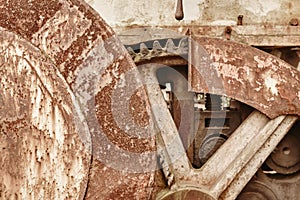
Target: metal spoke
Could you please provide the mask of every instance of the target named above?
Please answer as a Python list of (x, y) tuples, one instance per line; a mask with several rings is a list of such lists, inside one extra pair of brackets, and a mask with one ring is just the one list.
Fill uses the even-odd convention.
[(170, 165), (170, 170), (174, 177), (176, 182), (180, 180), (182, 176), (186, 175), (186, 173), (190, 171), (190, 166), (189, 161), (177, 130), (176, 126), (168, 109), (163, 96), (157, 79), (155, 73), (159, 66), (143, 66), (140, 70), (144, 78), (145, 84), (152, 110), (158, 131), (158, 142), (159, 150), (162, 154), (161, 156), (163, 157), (165, 165)]
[[(268, 155), (266, 152), (257, 155), (255, 155), (263, 150), (270, 152), (274, 149), (284, 135), (288, 132), (289, 128), (297, 119), (297, 117), (281, 116), (273, 120), (269, 120), (266, 116), (256, 111), (251, 114), (223, 145), (218, 150), (200, 170), (193, 170), (189, 178), (194, 185), (209, 191), (209, 195), (217, 199), (235, 179), (238, 180), (239, 175), (243, 170), (247, 169), (244, 173), (248, 173), (248, 170), (252, 173), (249, 174), (250, 178), (257, 170)], [(249, 180), (244, 179), (238, 184), (245, 185)], [(244, 187), (238, 185), (240, 191)], [(278, 139), (272, 139), (273, 137)]]
[(297, 121), (298, 117), (294, 116), (286, 116), (282, 122), (273, 133), (262, 146), (255, 154), (253, 157), (247, 164), (234, 179), (222, 194), (221, 199), (232, 200), (236, 199), (236, 198), (245, 186), (250, 180), (256, 172), (261, 165), (263, 163), (276, 147), (277, 145), (284, 137), (296, 121)]
[(235, 131), (231, 136), (216, 152), (201, 169), (193, 169), (190, 164), (183, 145), (176, 127), (160, 89), (155, 72), (161, 66), (143, 66), (140, 70), (145, 80), (145, 85), (149, 98), (149, 100), (156, 124), (157, 132), (157, 142), (159, 155), (159, 159), (163, 162), (163, 170), (170, 187), (170, 193), (179, 191), (181, 195), (190, 195), (192, 191), (196, 190), (201, 196), (202, 194), (209, 199), (235, 199), (240, 192), (248, 182), (268, 156), (286, 134), (298, 118), (295, 116), (280, 116), (272, 120), (258, 111), (254, 111)]
[[(186, 156), (179, 137), (177, 139), (177, 143), (173, 147), (178, 150), (173, 153), (172, 148), (166, 147), (170, 161), (175, 154), (179, 152), (176, 145), (180, 144), (182, 151), (181, 150), (182, 159), (172, 162), (172, 171), (177, 178), (175, 181), (176, 188), (195, 187), (216, 199), (220, 198), (227, 199), (234, 199), (244, 187), (264, 161), (277, 145), (297, 119), (295, 116), (281, 116), (271, 120), (264, 115), (257, 111), (254, 111), (223, 145), (218, 150), (200, 170), (193, 169), (188, 165), (184, 165), (184, 162), (188, 163), (188, 160)], [(163, 141), (169, 141), (167, 135), (162, 134)], [(184, 170), (180, 172), (182, 165)], [(165, 127), (159, 126), (160, 129)], [(153, 103), (151, 99), (149, 103)]]

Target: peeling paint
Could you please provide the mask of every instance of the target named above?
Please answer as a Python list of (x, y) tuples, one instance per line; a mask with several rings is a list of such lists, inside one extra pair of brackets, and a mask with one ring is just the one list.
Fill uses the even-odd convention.
[(170, 0), (164, 1), (164, 6), (160, 6), (162, 3), (158, 0), (153, 0), (150, 2), (123, 0), (119, 1), (113, 0), (107, 0), (99, 2), (95, 1), (90, 3), (104, 18), (111, 26), (115, 27), (117, 32), (122, 31), (125, 27), (134, 25), (143, 26), (147, 25), (152, 27), (163, 26), (203, 25), (205, 26), (218, 25), (236, 25), (238, 15), (244, 15), (244, 24), (250, 24), (255, 25), (259, 23), (272, 24), (288, 24), (290, 17), (300, 18), (299, 10), (300, 6), (296, 1), (292, 2), (289, 0), (256, 0), (252, 1), (244, 0), (221, 0), (217, 1), (191, 0), (183, 0), (183, 7), (185, 16), (182, 21), (175, 20), (175, 5), (176, 1)]
[(278, 96), (278, 90), (276, 86), (278, 85), (278, 81), (275, 79), (270, 77), (266, 77), (265, 81), (264, 81), (267, 88), (270, 89), (271, 93), (274, 95)]
[[(300, 73), (293, 67), (279, 59), (266, 53), (251, 47), (233, 42), (218, 39), (193, 36), (192, 38), (195, 42), (192, 43), (191, 64), (189, 69), (191, 75), (190, 80), (192, 91), (225, 95), (245, 103), (257, 109), (271, 118), (284, 114), (293, 114), (300, 115), (300, 104), (299, 99), (295, 102), (295, 98), (299, 93)], [(196, 55), (205, 53), (210, 55), (210, 60), (199, 59)], [(216, 50), (223, 49), (226, 54)], [(220, 54), (228, 58), (221, 58)], [(202, 47), (203, 49), (199, 51)]]
[(245, 7), (246, 9), (256, 15), (262, 16), (266, 16), (269, 12), (277, 10), (281, 7), (282, 1), (283, 0), (255, 0), (251, 1), (245, 0), (239, 0), (239, 3)]
[[(73, 105), (77, 104), (72, 97), (73, 93), (70, 90), (68, 85), (59, 72), (43, 53), (22, 37), (0, 28), (0, 41), (11, 39), (10, 44), (0, 42), (0, 58), (5, 64), (1, 63), (0, 78), (0, 82), (3, 87), (0, 88), (0, 93), (4, 94), (1, 100), (0, 119), (0, 142), (2, 159), (0, 162), (1, 168), (0, 189), (0, 196), (4, 199), (10, 199), (13, 194), (18, 199), (63, 199), (67, 198), (78, 199), (83, 198), (85, 192), (90, 164), (91, 156), (91, 147), (90, 143), (85, 143), (80, 136), (89, 134), (86, 124), (79, 121), (74, 122), (75, 119), (82, 117), (82, 113), (78, 110), (73, 110)], [(13, 169), (10, 163), (14, 163)]]
[[(15, 95), (14, 85), (15, 79), (7, 83), (7, 92), (0, 92), (5, 95), (4, 104), (8, 112), (1, 113), (1, 119), (7, 115), (13, 117), (19, 115), (16, 111), (28, 111), (21, 106), (29, 104), (29, 112), (26, 117), (34, 117), (32, 125), (37, 131), (28, 131), (28, 138), (23, 138), (25, 142), (23, 147), (29, 151), (21, 151), (31, 156), (22, 156), (22, 163), (31, 162), (27, 169), (17, 165), (14, 169), (16, 173), (27, 171), (27, 177), (19, 176), (18, 180), (11, 176), (0, 182), (0, 197), (3, 193), (5, 199), (9, 199), (11, 195), (24, 191), (17, 199), (84, 199), (98, 199), (135, 198), (146, 199), (152, 192), (151, 188), (154, 181), (154, 171), (157, 163), (154, 138), (151, 131), (146, 128), (152, 127), (149, 105), (146, 100), (147, 95), (142, 87), (134, 88), (137, 82), (141, 80), (133, 63), (122, 44), (116, 37), (112, 30), (95, 11), (90, 8), (84, 1), (78, 0), (65, 1), (55, 0), (53, 1), (35, 1), (28, 3), (12, 1), (0, 7), (0, 26), (14, 33), (13, 38), (1, 33), (2, 38), (0, 47), (12, 41), (17, 37), (23, 38), (29, 45), (35, 45), (43, 52), (36, 62), (31, 63), (29, 68), (34, 66), (37, 71), (29, 75), (24, 74), (23, 65), (18, 78), (23, 84), (33, 83), (26, 86), (32, 91), (29, 102), (18, 101), (20, 96), (27, 94), (24, 90)], [(129, 128), (133, 133), (128, 134), (121, 126), (130, 120), (137, 125)], [(119, 80), (125, 78), (124, 73), (130, 69), (135, 70), (135, 76), (125, 81)], [(11, 174), (6, 163), (11, 163), (4, 160), (5, 167), (1, 171), (4, 178)], [(8, 148), (3, 157), (10, 159), (18, 159)], [(31, 48), (22, 52), (29, 61), (33, 61), (32, 55), (26, 57), (26, 53), (30, 52)], [(112, 99), (111, 93), (118, 88), (120, 93), (116, 94), (117, 99)], [(3, 56), (8, 60), (12, 57), (13, 53), (9, 52)], [(81, 123), (88, 123), (89, 129), (85, 131)], [(6, 70), (15, 69), (5, 64), (1, 66)], [(47, 61), (51, 67), (43, 68), (42, 64)], [(23, 8), (27, 3), (36, 9)], [(126, 90), (131, 91), (135, 91), (131, 96), (127, 96)], [(91, 141), (92, 139), (93, 159), (91, 163), (91, 153)], [(7, 191), (2, 190), (2, 183), (6, 184)], [(120, 102), (116, 108), (111, 108), (115, 102)], [(119, 122), (115, 121), (114, 115), (119, 117)], [(77, 117), (75, 111), (79, 111), (81, 115)], [(31, 182), (22, 185), (23, 180)], [(129, 108), (134, 108), (135, 112), (130, 112)], [(30, 28), (24, 30), (24, 24)], [(77, 125), (75, 131), (71, 126)], [(1, 131), (0, 137), (5, 136)], [(130, 8), (126, 5), (121, 8)], [(35, 139), (39, 134), (41, 138)], [(41, 23), (40, 16), (44, 19)]]

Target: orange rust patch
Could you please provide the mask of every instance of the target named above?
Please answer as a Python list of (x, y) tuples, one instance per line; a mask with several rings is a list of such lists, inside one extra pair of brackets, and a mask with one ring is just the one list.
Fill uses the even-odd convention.
[(142, 94), (143, 90), (139, 89), (131, 96), (129, 106), (129, 110), (133, 119), (134, 122), (138, 125), (144, 127), (148, 125), (149, 125), (149, 118), (150, 118), (146, 110), (145, 111), (146, 106), (145, 99), (144, 100), (141, 96), (141, 92)]
[(32, 35), (39, 30), (39, 28), (43, 26), (49, 18), (51, 18), (60, 8), (62, 4), (57, 1), (46, 1), (34, 0), (29, 2), (26, 0), (19, 0), (17, 1), (1, 1), (0, 12), (0, 26), (1, 26), (22, 36), (28, 39), (30, 39)]

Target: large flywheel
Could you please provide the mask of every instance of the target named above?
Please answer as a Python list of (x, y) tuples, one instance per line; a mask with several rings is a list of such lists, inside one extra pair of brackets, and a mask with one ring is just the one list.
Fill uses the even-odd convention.
[[(136, 91), (136, 86), (141, 80), (137, 70), (128, 53), (113, 31), (91, 7), (84, 0), (55, 0), (51, 1), (39, 0), (29, 1), (9, 0), (0, 2), (0, 70), (1, 78), (0, 101), (1, 105), (0, 128), (1, 165), (0, 195), (1, 199), (145, 199), (151, 196), (154, 172), (156, 168), (155, 142), (151, 129), (152, 124), (147, 96), (143, 87)], [(131, 78), (124, 81), (123, 76), (130, 71)]]
[(30, 1), (9, 0), (0, 2), (0, 107), (0, 144), (1, 158), (0, 198), (7, 199), (174, 199), (228, 200), (233, 199), (271, 199), (300, 198), (297, 192), (300, 184), (299, 154), (300, 76), (298, 71), (290, 65), (272, 55), (248, 46), (224, 40), (194, 36), (147, 41), (124, 46), (114, 32), (92, 8), (82, 0), (36, 0)]
[[(282, 91), (284, 85), (278, 87), (279, 93), (272, 99), (272, 90), (267, 81), (259, 83), (264, 74), (268, 74), (277, 81), (289, 80), (295, 84), (299, 84), (299, 75), (289, 77), (292, 73), (299, 74), (292, 66), (287, 67), (293, 72), (286, 74), (278, 74), (274, 76), (272, 70), (278, 71), (281, 67), (285, 68), (289, 65), (274, 57), (250, 47), (222, 40), (206, 38), (192, 39), (184, 37), (180, 39), (170, 39), (151, 41), (127, 46), (128, 51), (136, 62), (143, 77), (158, 130), (157, 144), (159, 149), (158, 158), (165, 184), (157, 195), (156, 199), (269, 199), (299, 198), (296, 193), (299, 186), (299, 139), (297, 131), (299, 124), (298, 117), (284, 114), (296, 114), (300, 111), (295, 106), (271, 108), (277, 104), (273, 102), (279, 96), (278, 102), (286, 102), (286, 97)], [(278, 177), (289, 174), (285, 179), (292, 186), (288, 195), (283, 191), (278, 189), (283, 183), (270, 177), (271, 170)], [(221, 57), (227, 55), (233, 55), (238, 46), (249, 55), (234, 57)], [(255, 53), (253, 57), (261, 62), (252, 62), (250, 56)], [(251, 81), (259, 84), (258, 90)], [(295, 88), (288, 91), (298, 93)], [(256, 73), (256, 80), (251, 76)], [(297, 104), (300, 99), (296, 98)]]

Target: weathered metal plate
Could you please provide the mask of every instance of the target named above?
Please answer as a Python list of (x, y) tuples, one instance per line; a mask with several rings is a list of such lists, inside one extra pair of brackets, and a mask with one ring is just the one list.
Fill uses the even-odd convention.
[[(128, 45), (134, 44), (151, 40), (157, 40), (165, 38), (177, 38), (185, 36), (188, 31), (194, 35), (200, 37), (222, 38), (225, 39), (226, 37), (225, 31), (228, 26), (224, 25), (197, 25), (193, 24), (178, 25), (170, 26), (148, 26), (140, 28), (137, 26), (122, 26), (114, 27), (114, 29), (118, 35), (123, 44)], [(254, 25), (232, 25), (230, 26), (232, 30), (230, 36), (230, 40), (252, 46), (264, 46), (268, 47), (272, 46), (276, 47), (288, 46), (292, 47), (296, 46), (300, 46), (300, 26), (293, 26), (274, 24), (264, 25), (256, 24)]]
[(19, 36), (0, 28), (0, 146), (1, 157), (0, 164), (0, 199), (83, 199), (86, 189), (91, 159), (91, 142), (88, 128), (83, 115), (78, 108), (74, 95), (61, 74), (53, 64), (41, 51)]
[(236, 99), (253, 107), (272, 118), (285, 114), (293, 114), (300, 115), (300, 73), (294, 68), (288, 64), (272, 55), (246, 45), (219, 39), (198, 37), (192, 37), (191, 45), (189, 73), (190, 89), (195, 92), (200, 92), (224, 95)]
[(141, 79), (133, 62), (111, 29), (89, 5), (80, 0), (71, 0), (65, 1), (55, 0), (50, 2), (37, 0), (29, 2), (14, 0), (1, 3), (0, 10), (0, 26), (4, 27), (27, 39), (44, 52), (55, 64), (72, 89), (80, 103), (80, 109), (84, 112), (92, 137), (93, 158), (87, 193), (85, 197), (89, 199), (145, 199), (151, 196), (154, 172), (156, 168), (156, 158), (155, 143), (152, 128), (152, 124), (149, 104), (146, 99), (147, 95), (142, 86)]

